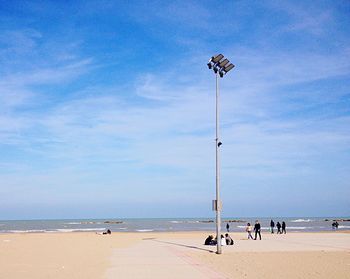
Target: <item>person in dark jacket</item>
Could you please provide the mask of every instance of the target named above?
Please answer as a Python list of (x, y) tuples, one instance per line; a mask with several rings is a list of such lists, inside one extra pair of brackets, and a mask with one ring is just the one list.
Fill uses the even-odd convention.
[(212, 235), (209, 235), (206, 239), (204, 245), (213, 245), (213, 239), (214, 239)]
[(230, 237), (228, 233), (226, 233), (225, 236), (226, 244), (229, 245), (233, 245), (234, 243), (234, 242), (231, 237)]
[(228, 222), (226, 226), (227, 232), (229, 232), (229, 229), (230, 227)]
[(256, 220), (254, 228), (255, 233), (255, 237), (254, 240), (257, 240), (257, 235), (259, 235), (259, 239), (261, 240), (261, 226), (258, 220)]
[(281, 234), (281, 225), (278, 221), (276, 225), (277, 229), (277, 234)]
[(270, 225), (272, 235), (274, 232), (274, 230), (275, 224), (273, 220), (271, 220)]
[(282, 225), (282, 232), (280, 232), (286, 234), (286, 224), (283, 220)]

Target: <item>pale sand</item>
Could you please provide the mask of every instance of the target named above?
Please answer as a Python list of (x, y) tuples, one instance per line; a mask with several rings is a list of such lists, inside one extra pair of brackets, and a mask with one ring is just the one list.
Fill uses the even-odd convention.
[(265, 233), (262, 241), (246, 240), (244, 233), (231, 233), (236, 245), (223, 247), (223, 255), (215, 255), (216, 247), (203, 245), (204, 239), (210, 233), (200, 232), (181, 233), (114, 233), (110, 235), (99, 235), (91, 233), (0, 234), (0, 278), (12, 279), (23, 278), (33, 279), (50, 278), (123, 278), (127, 279), (148, 278), (177, 278), (202, 279), (246, 278), (350, 278), (350, 234), (342, 233), (290, 233), (286, 235), (272, 235)]

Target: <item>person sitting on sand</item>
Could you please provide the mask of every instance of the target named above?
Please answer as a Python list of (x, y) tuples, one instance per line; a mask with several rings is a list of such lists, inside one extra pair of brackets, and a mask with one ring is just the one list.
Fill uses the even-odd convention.
[(108, 228), (107, 231), (101, 232), (97, 232), (95, 233), (101, 235), (105, 235), (109, 234), (110, 236), (111, 232)]
[(335, 227), (335, 222), (333, 222), (332, 224), (332, 228), (334, 231)]
[(230, 237), (228, 233), (226, 233), (225, 236), (226, 244), (229, 245), (233, 245), (234, 243), (234, 242), (231, 237)]
[(248, 240), (251, 239), (253, 240), (253, 238), (251, 234), (252, 230), (252, 227), (250, 223), (247, 223), (246, 230), (246, 231), (248, 235)]
[(206, 238), (204, 245), (213, 245), (213, 237), (214, 236), (210, 235)]

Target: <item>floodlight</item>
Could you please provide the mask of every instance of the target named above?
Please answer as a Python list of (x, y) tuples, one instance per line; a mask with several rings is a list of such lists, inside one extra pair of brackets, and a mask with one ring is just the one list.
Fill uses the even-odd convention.
[(210, 61), (207, 65), (209, 69), (212, 69), (212, 63)]
[(219, 67), (221, 68), (228, 64), (229, 62), (229, 60), (227, 59), (225, 59), (219, 63)]
[(224, 71), (227, 73), (228, 72), (236, 66), (231, 63), (230, 64), (224, 67)]
[(218, 55), (212, 57), (211, 60), (212, 62), (216, 63), (220, 61), (224, 56), (222, 54), (218, 54)]

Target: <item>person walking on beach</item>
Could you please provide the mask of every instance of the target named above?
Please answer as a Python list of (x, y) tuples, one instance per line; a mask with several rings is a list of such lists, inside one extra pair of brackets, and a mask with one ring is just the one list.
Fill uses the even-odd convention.
[(246, 231), (248, 235), (248, 240), (251, 239), (253, 240), (253, 238), (251, 234), (252, 230), (252, 227), (250, 223), (247, 223), (246, 230)]
[(255, 237), (254, 240), (257, 240), (257, 235), (259, 235), (259, 239), (261, 240), (261, 226), (258, 220), (256, 220), (254, 228), (255, 233)]
[(226, 226), (227, 232), (229, 232), (229, 229), (230, 227), (228, 222)]
[(273, 233), (274, 235), (274, 228), (275, 224), (273, 220), (271, 218), (270, 226), (272, 235)]
[(277, 229), (277, 234), (281, 234), (281, 225), (278, 221), (276, 225)]
[(286, 234), (286, 224), (283, 220), (282, 225), (282, 230), (281, 235), (282, 233)]

